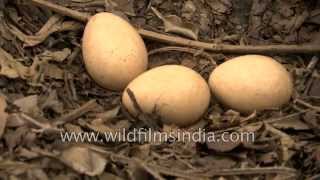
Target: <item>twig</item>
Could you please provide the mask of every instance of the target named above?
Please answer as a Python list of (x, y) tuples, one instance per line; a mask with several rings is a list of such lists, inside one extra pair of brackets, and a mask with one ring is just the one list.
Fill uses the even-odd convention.
[(105, 154), (113, 160), (115, 160), (118, 162), (126, 164), (133, 163), (141, 167), (150, 173), (151, 169), (152, 174), (155, 178), (160, 177), (159, 174), (190, 179), (200, 179), (198, 178), (206, 179), (210, 178), (214, 176), (226, 176), (243, 175), (266, 174), (288, 174), (292, 175), (297, 173), (296, 169), (285, 167), (280, 166), (270, 167), (266, 167), (244, 168), (221, 169), (206, 170), (206, 169), (201, 171), (189, 173), (187, 171), (171, 168), (169, 168), (153, 164), (144, 162), (138, 159), (125, 156), (121, 154), (117, 154), (113, 152), (107, 150), (97, 149), (97, 152)]
[[(308, 112), (312, 110), (308, 109), (306, 110), (305, 110), (291, 114), (284, 117), (275, 118), (271, 118), (266, 120), (250, 123), (246, 124), (246, 126), (253, 125), (257, 125), (263, 123), (272, 123), (280, 121), (287, 119), (293, 118), (294, 117)], [(214, 131), (217, 134), (225, 132), (230, 131), (236, 130), (242, 128), (239, 126), (234, 126), (236, 127), (231, 127), (226, 129)]]
[(307, 180), (316, 180), (320, 179), (320, 174), (317, 174), (313, 176), (306, 179)]
[(137, 101), (137, 100), (133, 92), (129, 87), (126, 91), (132, 103), (134, 108), (138, 113), (138, 114), (142, 114), (143, 113), (142, 109)]
[(308, 79), (305, 84), (305, 88), (303, 94), (305, 96), (307, 95), (309, 91), (314, 80), (313, 75), (315, 73), (315, 69), (319, 61), (319, 58), (317, 56), (313, 56), (308, 65), (306, 69), (307, 70), (306, 77), (304, 78), (308, 78)]
[(221, 169), (211, 170), (207, 172), (189, 174), (184, 171), (180, 170), (175, 170), (171, 168), (168, 168), (156, 165), (148, 165), (162, 174), (172, 176), (190, 179), (206, 178), (210, 178), (214, 176), (226, 176), (243, 175), (264, 174), (295, 174), (297, 173), (295, 169), (284, 167), (265, 167), (247, 168), (243, 168), (225, 169)]
[(134, 162), (139, 166), (145, 170), (155, 178), (155, 179), (160, 180), (165, 180), (159, 173), (157, 170), (154, 170), (148, 166), (149, 165), (144, 162), (136, 158), (133, 158)]
[(92, 110), (96, 108), (98, 104), (97, 105), (96, 100), (91, 100), (89, 101), (78, 108), (64, 115), (57, 119), (56, 120), (54, 123), (55, 125), (59, 125), (63, 124), (67, 122), (69, 122), (79, 117)]
[(75, 10), (70, 9), (44, 0), (31, 0), (31, 2), (35, 5), (42, 7), (47, 8), (59, 14), (65, 15), (66, 16), (71, 17), (77, 20), (85, 22), (86, 21), (90, 18), (90, 15), (85, 13), (79, 12)]
[(201, 52), (201, 50), (187, 47), (181, 47), (171, 46), (167, 46), (169, 47), (158, 48), (150, 51), (148, 54), (151, 55), (158, 53), (169, 51), (177, 51), (181, 52), (190, 53), (194, 54), (194, 56), (197, 56), (197, 54), (201, 55), (209, 60), (215, 65), (216, 65), (216, 63), (214, 59), (213, 59), (211, 55), (205, 52)]
[(62, 130), (58, 128), (54, 125), (49, 123), (42, 123), (36, 120), (28, 115), (24, 113), (20, 113), (19, 116), (24, 120), (38, 127), (40, 129), (34, 130), (37, 132), (43, 132), (49, 130), (54, 132), (58, 132), (62, 131)]
[(319, 58), (317, 56), (313, 56), (309, 63), (307, 67), (307, 71), (308, 70), (311, 72), (315, 69), (319, 61)]
[(289, 135), (279, 130), (268, 124), (266, 124), (266, 130), (280, 137), (281, 146), (282, 152), (282, 159), (285, 163), (286, 162), (290, 159), (289, 150), (290, 147), (291, 149), (295, 142)]
[[(162, 34), (139, 28), (138, 31), (141, 36), (148, 39), (170, 44), (175, 45), (194, 47), (206, 50), (217, 53), (224, 53), (247, 54), (251, 54), (249, 53), (258, 54), (283, 53), (304, 53), (304, 54), (320, 52), (320, 45), (265, 45), (261, 46), (251, 45), (244, 46), (240, 45), (233, 45), (215, 44), (186, 39), (184, 38)], [(55, 12), (66, 16), (71, 17), (77, 20), (85, 22), (90, 18), (90, 15), (73, 10), (44, 0), (29, 0), (34, 4), (38, 6), (45, 7)]]
[(318, 106), (314, 106), (309, 103), (306, 102), (300, 99), (296, 99), (295, 102), (300, 104), (304, 106), (314, 110), (318, 112), (320, 112), (320, 107)]

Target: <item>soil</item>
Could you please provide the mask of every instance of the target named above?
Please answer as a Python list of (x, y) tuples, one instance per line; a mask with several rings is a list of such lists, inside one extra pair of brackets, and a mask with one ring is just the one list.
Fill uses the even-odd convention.
[[(320, 180), (320, 73), (319, 52), (311, 53), (279, 53), (267, 54), (283, 64), (293, 76), (295, 88), (293, 98), (283, 108), (260, 111), (247, 116), (226, 108), (217, 102), (212, 101), (206, 113), (197, 124), (184, 128), (158, 123), (159, 117), (155, 114), (142, 114), (133, 118), (121, 104), (121, 92), (109, 91), (98, 86), (86, 72), (81, 53), (81, 40), (85, 23), (63, 13), (57, 13), (50, 7), (36, 5), (35, 0), (0, 0), (0, 179), (54, 179), (58, 180), (85, 179), (138, 179), (309, 179)], [(209, 43), (241, 46), (252, 45), (256, 46), (273, 45), (310, 45), (318, 48), (320, 44), (320, 1), (313, 0), (131, 0), (52, 0), (50, 2), (76, 11), (92, 15), (96, 13), (106, 11), (114, 13), (128, 20), (133, 26), (173, 37), (180, 37)], [(196, 47), (188, 47), (174, 46), (159, 40), (144, 38), (149, 54), (149, 68), (167, 64), (181, 64), (197, 71), (207, 80), (213, 69), (225, 61), (239, 55), (234, 53), (215, 53)], [(199, 142), (181, 142), (170, 139), (164, 140), (132, 142), (124, 141), (106, 141), (102, 134), (125, 130), (127, 134), (138, 128), (152, 128), (152, 133), (161, 132), (192, 132), (199, 128), (216, 134), (250, 132), (254, 134), (255, 141), (242, 141), (210, 142), (206, 140)], [(66, 133), (99, 134), (99, 140), (94, 140), (63, 142), (62, 135)], [(172, 139), (178, 138), (176, 133)]]

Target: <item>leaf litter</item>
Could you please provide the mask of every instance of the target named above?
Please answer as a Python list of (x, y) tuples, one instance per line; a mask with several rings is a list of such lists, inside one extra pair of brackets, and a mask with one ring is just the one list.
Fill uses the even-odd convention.
[[(175, 126), (149, 123), (159, 120), (156, 114), (142, 114), (137, 117), (131, 117), (122, 106), (120, 102), (121, 93), (106, 91), (95, 84), (86, 73), (81, 56), (81, 35), (84, 24), (52, 12), (45, 7), (38, 8), (28, 1), (22, 2), (0, 1), (0, 7), (5, 13), (0, 12), (0, 153), (0, 179), (79, 179), (95, 176), (99, 179), (228, 179), (282, 179), (286, 178), (297, 179), (318, 178), (320, 170), (320, 147), (319, 138), (320, 134), (319, 115), (320, 102), (319, 91), (319, 66), (316, 54), (309, 56), (287, 54), (278, 57), (293, 74), (296, 88), (295, 95), (288, 105), (282, 109), (258, 112), (246, 117), (236, 112), (225, 108), (216, 103), (211, 104), (206, 114), (199, 123), (189, 128), (180, 128)], [(292, 44), (315, 43), (319, 41), (319, 2), (298, 0), (292, 1), (264, 1), (254, 0), (244, 4), (229, 0), (173, 1), (155, 0), (151, 1), (55, 0), (55, 3), (91, 14), (106, 10), (129, 16), (128, 20), (135, 25), (160, 32), (172, 33), (193, 39), (203, 39), (210, 42), (232, 44)], [(95, 133), (114, 132), (124, 129), (128, 132), (140, 127), (155, 127), (152, 132), (193, 132), (198, 128), (217, 134), (251, 132), (255, 135), (255, 142), (240, 141), (216, 142), (170, 142), (166, 141), (146, 142), (73, 142), (65, 143), (59, 140), (60, 133), (66, 132)], [(146, 41), (147, 46), (153, 53), (149, 60), (151, 64), (159, 64), (179, 63), (194, 69), (207, 78), (209, 72), (219, 64), (236, 55), (230, 54), (213, 54), (200, 49), (166, 46), (157, 42)]]

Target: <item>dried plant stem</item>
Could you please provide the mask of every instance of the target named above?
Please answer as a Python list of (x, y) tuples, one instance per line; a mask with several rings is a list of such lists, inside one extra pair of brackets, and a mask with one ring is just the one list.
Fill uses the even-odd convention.
[(96, 100), (90, 100), (78, 108), (64, 115), (63, 115), (55, 121), (54, 125), (59, 125), (63, 124), (67, 122), (69, 122), (79, 117), (92, 110), (96, 108), (98, 104), (97, 104)]
[(300, 99), (296, 99), (295, 102), (300, 104), (306, 107), (316, 111), (319, 112), (320, 112), (320, 107), (318, 106), (314, 106), (311, 104), (304, 101)]
[[(258, 125), (264, 123), (271, 123), (271, 124), (275, 122), (281, 121), (287, 119), (288, 119), (301, 115), (310, 111), (312, 110), (309, 109), (305, 109), (307, 110), (304, 110), (291, 114), (288, 115), (283, 117), (275, 118), (271, 118), (266, 120), (250, 123), (245, 125)], [(242, 127), (237, 126), (233, 126), (235, 127), (232, 127), (225, 129), (214, 131), (216, 134), (222, 133), (228, 131), (232, 131), (240, 129)]]
[(213, 59), (211, 55), (205, 52), (201, 49), (196, 49), (188, 47), (184, 47), (170, 46), (166, 46), (168, 47), (164, 47), (156, 49), (151, 50), (148, 54), (151, 55), (158, 53), (160, 53), (168, 51), (175, 51), (189, 53), (193, 54), (194, 56), (198, 56), (198, 55), (202, 56), (206, 58), (215, 65), (216, 65), (216, 63), (214, 59)]
[[(224, 53), (247, 54), (251, 53), (256, 54), (284, 53), (315, 53), (320, 52), (320, 45), (259, 45), (261, 46), (253, 45), (245, 45), (247, 46), (239, 45), (229, 45), (209, 43), (192, 40), (187, 39), (175, 36), (172, 36), (151, 31), (140, 28), (138, 30), (139, 34), (145, 38), (156, 41), (169, 44), (176, 45), (194, 47), (210, 51), (216, 53)], [(43, 0), (30, 0), (33, 4), (38, 6), (45, 7), (55, 12), (66, 16), (71, 17), (77, 20), (85, 22), (90, 18), (90, 15), (77, 11)]]
[(244, 168), (224, 169), (210, 170), (209, 172), (197, 173), (189, 174), (184, 171), (180, 170), (176, 170), (169, 168), (163, 167), (156, 165), (149, 165), (154, 169), (155, 169), (161, 173), (161, 174), (178, 177), (190, 179), (204, 178), (210, 178), (216, 176), (225, 176), (244, 175), (265, 174), (286, 174), (290, 175), (292, 174), (296, 174), (296, 170), (291, 168), (283, 167), (264, 167), (248, 168)]
[(294, 175), (298, 172), (295, 169), (286, 167), (279, 166), (269, 167), (240, 168), (224, 169), (203, 170), (198, 172), (188, 173), (188, 171), (179, 169), (169, 168), (149, 163), (133, 158), (128, 157), (121, 154), (116, 154), (107, 150), (103, 150), (99, 152), (108, 156), (112, 159), (125, 164), (133, 163), (143, 168), (151, 174), (157, 179), (161, 179), (161, 176), (159, 174), (170, 176), (178, 177), (188, 179), (206, 179), (211, 178), (215, 176), (227, 176), (244, 175), (267, 174), (277, 174)]

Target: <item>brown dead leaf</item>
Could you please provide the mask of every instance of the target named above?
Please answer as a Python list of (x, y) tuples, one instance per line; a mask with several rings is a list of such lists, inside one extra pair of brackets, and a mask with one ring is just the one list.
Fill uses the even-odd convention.
[(268, 124), (265, 124), (266, 130), (267, 130), (273, 134), (279, 137), (280, 137), (281, 148), (282, 152), (282, 159), (285, 163), (286, 162), (292, 157), (293, 153), (290, 149), (295, 145), (295, 140), (290, 136), (284, 132)]
[(214, 136), (213, 135), (211, 139), (208, 136), (206, 140), (206, 144), (208, 148), (209, 149), (214, 150), (218, 152), (227, 152), (232, 150), (239, 146), (241, 143), (240, 139), (237, 141), (231, 140), (229, 136), (225, 136), (225, 138), (224, 139)]
[(142, 145), (137, 145), (133, 146), (131, 150), (130, 151), (130, 155), (131, 153), (133, 157), (138, 158), (143, 160), (144, 159), (148, 158), (150, 155), (151, 148), (150, 144), (144, 144)]
[(18, 157), (21, 158), (28, 159), (32, 159), (36, 158), (40, 156), (40, 154), (36, 152), (23, 147), (19, 148), (16, 152)]
[(198, 39), (199, 28), (197, 27), (193, 24), (185, 22), (182, 21), (181, 18), (175, 15), (173, 15), (163, 16), (156, 8), (152, 7), (151, 8), (158, 18), (162, 20), (164, 24), (164, 28), (165, 32), (170, 32), (182, 35), (190, 38), (196, 40)]
[(62, 62), (68, 58), (71, 54), (71, 50), (69, 48), (65, 48), (59, 51), (52, 51), (46, 50), (41, 54), (37, 56), (43, 61), (49, 61)]
[(183, 59), (181, 63), (181, 65), (188, 67), (192, 69), (196, 67), (197, 65), (197, 64), (194, 60), (188, 59)]
[[(312, 83), (311, 87), (308, 93), (308, 95), (312, 96), (316, 96), (320, 97), (320, 78), (316, 78)], [(320, 34), (319, 32), (319, 36), (320, 38)]]
[(206, 157), (202, 157), (196, 158), (194, 163), (201, 165), (203, 167), (209, 167), (215, 169), (224, 169), (233, 168), (237, 163), (235, 161), (228, 157), (210, 156), (204, 156)]
[(102, 120), (107, 121), (115, 118), (115, 116), (116, 118), (120, 110), (120, 106), (117, 106), (107, 111), (100, 113), (96, 114), (96, 117), (99, 118), (104, 119)]
[(91, 123), (87, 123), (86, 126), (90, 129), (96, 132), (105, 133), (114, 133), (115, 131), (114, 129), (104, 124), (104, 121), (101, 119), (97, 119), (93, 120)]
[(134, 1), (130, 0), (105, 0), (105, 6), (107, 11), (120, 11), (130, 16), (136, 16), (136, 14), (134, 10)]
[(69, 123), (68, 123), (64, 125), (64, 129), (68, 132), (77, 133), (82, 133), (83, 132), (80, 126)]
[(5, 110), (6, 110), (7, 104), (4, 96), (0, 95), (0, 139), (1, 139), (6, 127), (8, 115)]
[(32, 65), (30, 67), (26, 66), (19, 62), (15, 59), (7, 52), (0, 48), (0, 75), (3, 75), (9, 78), (19, 78), (24, 79), (28, 81), (30, 85), (36, 85), (40, 83), (44, 80), (44, 76), (48, 76), (55, 79), (63, 79), (64, 71), (55, 65), (47, 63), (50, 61), (54, 61), (61, 62), (65, 60), (71, 53), (70, 49), (66, 48), (60, 51), (56, 51), (52, 52), (46, 51), (42, 54), (34, 57)]
[(50, 17), (50, 18), (46, 23), (36, 34), (32, 36), (28, 35), (25, 34), (21, 31), (15, 26), (13, 24), (7, 23), (8, 30), (20, 40), (24, 43), (24, 47), (32, 47), (37, 45), (41, 43), (46, 40), (47, 37), (56, 32), (70, 31), (74, 31), (79, 30), (82, 28), (82, 24), (74, 21), (67, 21), (63, 22), (63, 17), (59, 15), (54, 15)]
[(20, 78), (24, 79), (27, 73), (28, 69), (28, 68), (24, 66), (12, 57), (13, 56), (1, 48), (0, 49), (0, 75), (3, 75), (9, 78), (16, 78), (20, 77)]
[(310, 14), (309, 19), (308, 17), (307, 22), (314, 23), (320, 25), (320, 9), (315, 9), (317, 10), (312, 11)]
[(3, 75), (9, 78), (15, 78), (28, 79), (34, 83), (38, 82), (39, 81), (39, 77), (41, 77), (41, 73), (44, 69), (40, 67), (43, 64), (47, 62), (42, 62), (37, 58), (35, 58), (33, 64), (29, 67), (25, 66), (17, 60), (13, 58), (11, 54), (8, 53), (1, 48), (0, 49), (0, 67), (1, 65), (0, 75)]
[(4, 160), (0, 159), (0, 170), (3, 171), (10, 172), (10, 174), (20, 174), (24, 173), (29, 170), (32, 169), (37, 168), (39, 168), (34, 165), (29, 163), (19, 162), (21, 161)]
[(60, 80), (64, 79), (64, 71), (57, 66), (58, 65), (52, 64), (43, 64), (43, 70), (44, 70), (43, 72), (45, 77), (47, 77), (55, 79)]
[(11, 151), (17, 146), (22, 144), (24, 140), (24, 138), (30, 130), (30, 129), (26, 128), (28, 127), (23, 126), (21, 127), (20, 127), (15, 130), (11, 130), (7, 132), (3, 135), (4, 138), (7, 146), (9, 150), (10, 151)]
[(7, 127), (13, 127), (15, 128), (25, 125), (26, 123), (20, 116), (18, 113), (13, 113), (9, 114), (9, 115), (7, 119)]
[(276, 152), (272, 151), (273, 152), (270, 152), (263, 154), (262, 155), (258, 157), (258, 161), (264, 164), (265, 165), (271, 164), (274, 163), (274, 162), (279, 160), (279, 156)]
[(38, 95), (29, 95), (31, 96), (27, 96), (16, 100), (12, 103), (19, 107), (21, 111), (32, 116), (38, 116), (40, 112), (40, 110), (38, 104)]
[(222, 14), (229, 14), (231, 12), (232, 8), (232, 1), (230, 0), (206, 0), (206, 1), (215, 13)]
[(91, 176), (94, 176), (102, 174), (104, 172), (105, 166), (107, 163), (107, 159), (100, 154), (92, 150), (85, 147), (73, 146), (71, 148), (65, 149), (59, 157), (60, 161), (62, 162), (73, 169), (79, 173), (84, 174)]
[(256, 132), (260, 130), (263, 126), (263, 124), (261, 123), (257, 123), (259, 124), (250, 124), (240, 128), (241, 129), (236, 130), (239, 132)]
[(309, 128), (312, 128), (316, 135), (320, 136), (320, 119), (318, 114), (317, 116), (317, 113), (313, 111), (309, 112), (307, 112), (303, 117), (304, 121), (311, 127)]
[(287, 119), (284, 119), (284, 120), (273, 123), (273, 126), (279, 129), (286, 129), (303, 130), (308, 130), (310, 129), (308, 125), (299, 119), (294, 117), (295, 118), (289, 119), (291, 118)]
[(42, 96), (40, 102), (39, 101), (39, 106), (42, 111), (45, 109), (50, 109), (59, 114), (62, 114), (64, 110), (63, 108), (63, 104), (58, 98), (57, 91), (55, 90), (50, 90), (48, 94), (46, 96)]
[(120, 178), (120, 177), (110, 173), (106, 172), (103, 173), (103, 174), (99, 176), (99, 180), (123, 180), (123, 178)]

